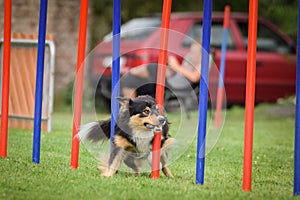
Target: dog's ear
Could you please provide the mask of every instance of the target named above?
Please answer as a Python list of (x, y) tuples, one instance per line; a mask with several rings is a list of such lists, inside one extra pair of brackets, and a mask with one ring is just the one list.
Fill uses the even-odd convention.
[(124, 107), (128, 107), (129, 103), (131, 100), (130, 98), (120, 97), (121, 96), (117, 97), (118, 102), (119, 100), (120, 105)]
[(129, 105), (130, 107), (133, 103), (132, 99), (129, 99)]

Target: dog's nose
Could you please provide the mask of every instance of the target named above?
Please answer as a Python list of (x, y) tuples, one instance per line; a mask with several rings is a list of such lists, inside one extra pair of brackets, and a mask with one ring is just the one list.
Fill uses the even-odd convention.
[(160, 124), (165, 124), (166, 120), (164, 116), (158, 116), (158, 120)]

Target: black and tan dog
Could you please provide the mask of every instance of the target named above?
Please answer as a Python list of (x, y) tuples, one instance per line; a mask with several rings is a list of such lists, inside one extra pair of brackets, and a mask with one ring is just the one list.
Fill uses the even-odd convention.
[[(123, 98), (118, 98), (121, 106), (114, 130), (114, 135), (113, 144), (111, 147), (108, 163), (103, 168), (102, 176), (110, 177), (114, 175), (123, 161), (128, 167), (132, 168), (133, 172), (137, 174), (143, 161), (147, 160), (151, 162), (152, 143), (155, 133), (162, 130), (161, 147), (160, 155), (161, 159), (161, 168), (164, 174), (168, 177), (173, 177), (173, 176), (167, 165), (168, 158), (167, 149), (171, 144), (175, 142), (175, 139), (170, 137), (168, 123), (165, 117), (159, 114), (158, 106), (155, 101), (151, 96), (145, 95), (133, 99)], [(109, 140), (110, 136), (110, 126), (111, 120), (109, 119), (105, 121), (95, 122), (84, 128), (79, 133), (80, 135), (84, 135), (85, 139), (94, 142)]]

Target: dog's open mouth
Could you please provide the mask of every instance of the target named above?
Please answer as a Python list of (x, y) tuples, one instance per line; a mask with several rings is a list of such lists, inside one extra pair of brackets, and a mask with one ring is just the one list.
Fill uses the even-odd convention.
[(162, 125), (155, 125), (148, 123), (144, 123), (144, 125), (147, 129), (151, 129), (156, 132), (163, 130), (162, 129)]

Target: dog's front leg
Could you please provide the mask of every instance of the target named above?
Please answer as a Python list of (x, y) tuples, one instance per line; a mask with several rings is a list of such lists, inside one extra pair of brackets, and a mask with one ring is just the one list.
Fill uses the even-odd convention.
[(102, 176), (109, 177), (113, 176), (113, 174), (115, 174), (119, 167), (122, 161), (128, 156), (128, 152), (121, 148), (117, 147), (114, 145), (113, 145), (109, 160), (107, 168), (102, 174)]
[(174, 177), (170, 170), (167, 166), (168, 162), (168, 154), (167, 150), (171, 145), (175, 143), (176, 140), (173, 138), (168, 138), (164, 143), (162, 146), (161, 153), (161, 158), (162, 170), (163, 172), (167, 177), (174, 178)]
[(166, 151), (162, 151), (161, 156), (161, 158), (162, 170), (165, 175), (170, 178), (174, 178), (174, 177), (170, 170), (167, 166), (168, 159), (168, 155)]

